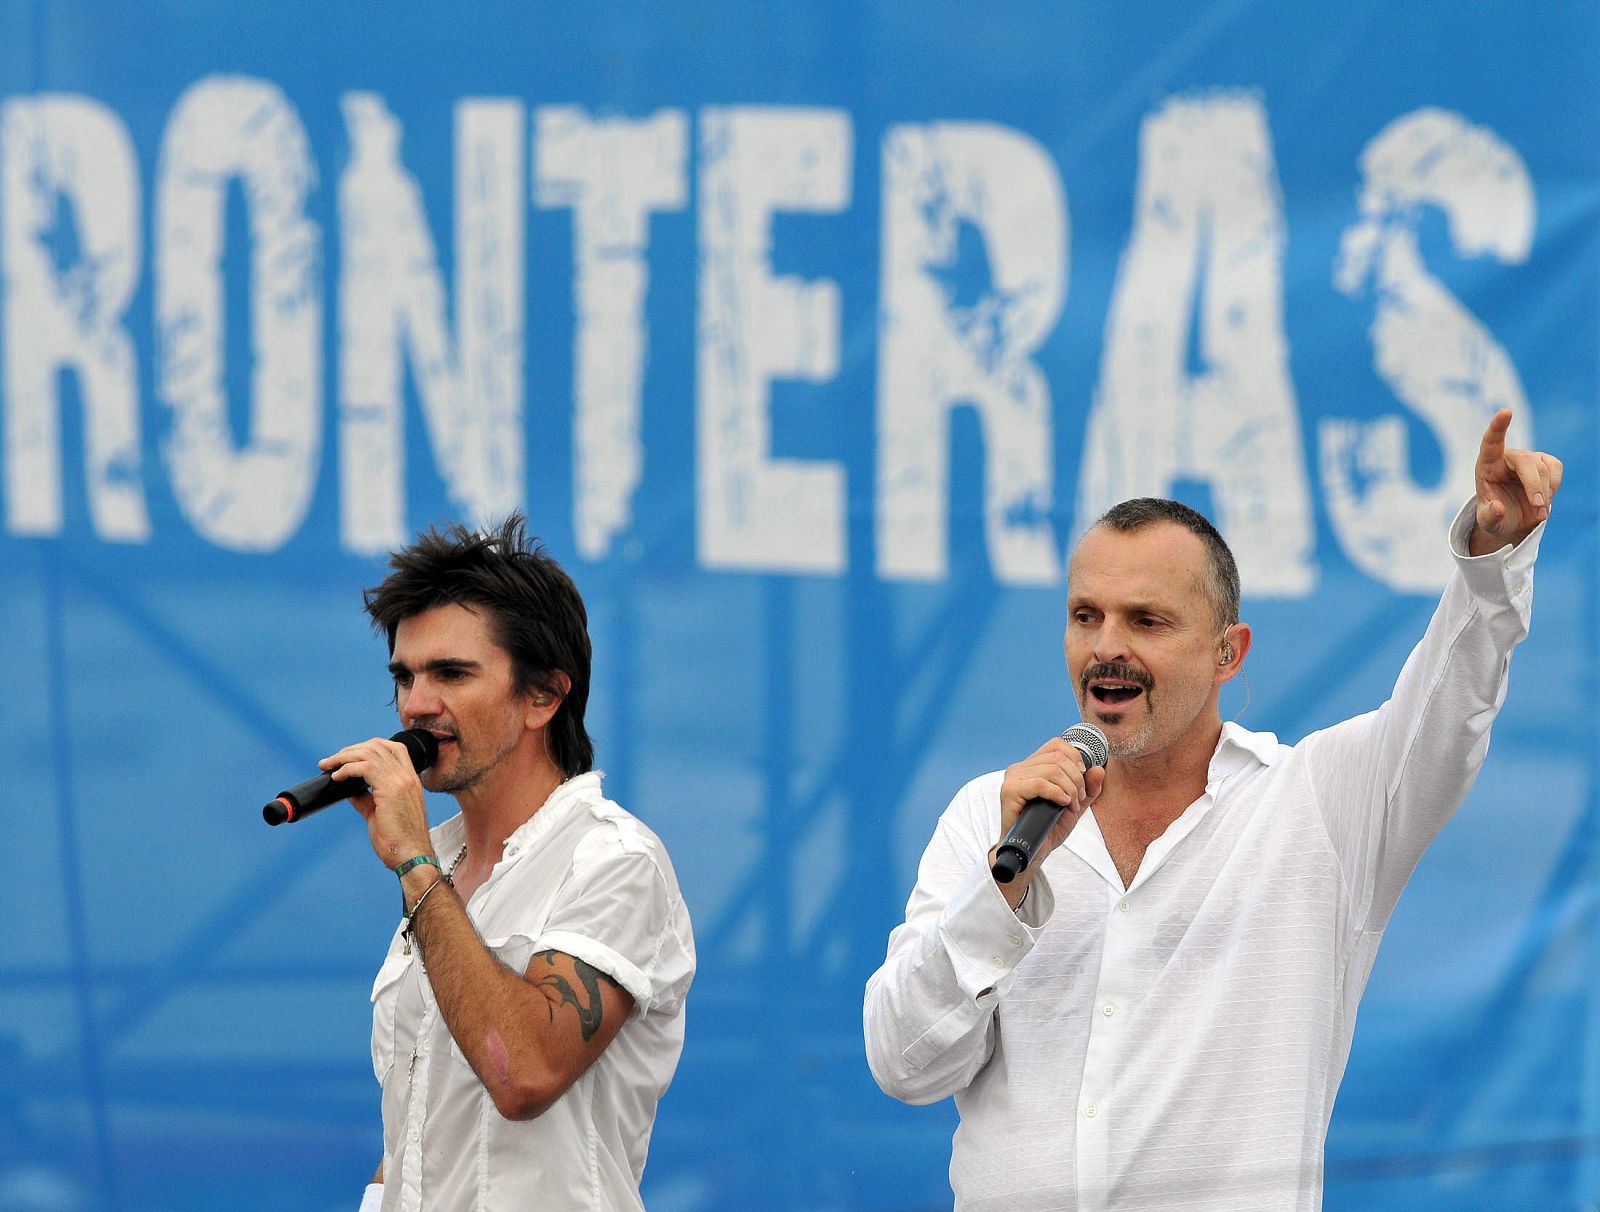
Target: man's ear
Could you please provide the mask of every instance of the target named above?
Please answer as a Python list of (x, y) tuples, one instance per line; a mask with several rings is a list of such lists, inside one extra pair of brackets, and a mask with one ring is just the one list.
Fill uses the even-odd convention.
[(536, 688), (527, 694), (526, 726), (534, 729), (546, 726), (559, 709), (562, 702), (571, 688), (571, 679), (564, 671), (556, 670), (551, 672), (550, 678), (555, 684), (555, 690)]
[(1231, 625), (1225, 629), (1219, 645), (1216, 678), (1217, 685), (1230, 680), (1239, 672), (1252, 643), (1252, 633), (1248, 624), (1240, 622)]

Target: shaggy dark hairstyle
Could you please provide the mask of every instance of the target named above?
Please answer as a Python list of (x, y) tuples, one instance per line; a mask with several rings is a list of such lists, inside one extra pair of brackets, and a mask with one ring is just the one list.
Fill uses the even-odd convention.
[[(526, 535), (523, 515), (515, 512), (492, 530), (476, 532), (455, 524), (442, 533), (434, 528), (419, 534), (415, 542), (391, 554), (389, 575), (377, 586), (364, 592), (365, 607), (376, 628), (385, 632), (391, 656), (400, 621), (450, 603), (487, 613), (492, 638), (511, 655), (515, 690), (523, 695), (539, 689), (562, 698), (548, 730), (552, 757), (569, 778), (593, 767), (593, 744), (583, 724), (590, 682), (591, 650), (584, 604), (571, 578), (535, 539)], [(563, 697), (558, 672), (571, 680)]]
[(1100, 517), (1096, 524), (1121, 532), (1139, 531), (1159, 522), (1171, 522), (1183, 527), (1199, 537), (1205, 545), (1210, 565), (1204, 588), (1210, 600), (1219, 626), (1226, 627), (1239, 621), (1241, 592), (1240, 579), (1235, 560), (1226, 542), (1213, 524), (1199, 512), (1177, 501), (1157, 498), (1135, 498), (1117, 504)]

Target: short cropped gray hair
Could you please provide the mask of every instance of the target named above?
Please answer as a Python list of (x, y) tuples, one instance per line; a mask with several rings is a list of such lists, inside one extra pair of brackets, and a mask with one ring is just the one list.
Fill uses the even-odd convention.
[(1239, 621), (1241, 590), (1239, 573), (1232, 552), (1215, 526), (1199, 512), (1175, 500), (1145, 497), (1123, 501), (1105, 512), (1095, 523), (1120, 532), (1135, 532), (1160, 522), (1175, 523), (1199, 537), (1205, 545), (1210, 560), (1204, 588), (1211, 601), (1218, 625), (1225, 628)]

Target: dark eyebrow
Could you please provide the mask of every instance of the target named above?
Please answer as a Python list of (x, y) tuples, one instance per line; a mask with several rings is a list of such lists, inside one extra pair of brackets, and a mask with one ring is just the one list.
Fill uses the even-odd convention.
[[(480, 662), (459, 658), (439, 658), (428, 662), (421, 666), (419, 672), (474, 671), (480, 668)], [(393, 676), (413, 672), (405, 663), (393, 659), (388, 666), (389, 673)]]

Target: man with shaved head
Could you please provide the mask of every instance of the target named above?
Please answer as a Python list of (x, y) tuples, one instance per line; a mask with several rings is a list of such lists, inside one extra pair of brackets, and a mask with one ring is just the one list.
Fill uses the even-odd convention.
[[(919, 1105), (954, 1095), (960, 1115), (949, 1173), (958, 1208), (1152, 1212), (1312, 1212), (1321, 1206), (1324, 1138), (1363, 991), (1387, 922), (1420, 855), (1467, 793), (1487, 750), (1489, 728), (1504, 694), (1511, 650), (1528, 633), (1533, 562), (1563, 469), (1555, 457), (1505, 446), (1511, 412), (1502, 409), (1486, 429), (1475, 470), (1475, 493), (1448, 533), (1457, 571), (1386, 704), (1291, 745), (1220, 719), (1218, 693), (1239, 672), (1252, 646), (1233, 555), (1211, 522), (1178, 502), (1142, 498), (1113, 507), (1081, 539), (1070, 562), (1065, 660), (1084, 720), (1104, 730), (1110, 758), (1088, 771), (1081, 751), (1059, 739), (962, 789), (940, 819), (884, 963), (867, 984), (864, 1022), (870, 1067), (885, 1092)], [(1008, 883), (990, 874), (996, 848), (1030, 799), (1062, 808), (1030, 865)]]

